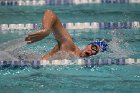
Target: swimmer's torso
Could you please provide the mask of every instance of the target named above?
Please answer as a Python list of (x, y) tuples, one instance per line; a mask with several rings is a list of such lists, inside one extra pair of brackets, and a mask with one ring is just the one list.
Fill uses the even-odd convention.
[(80, 49), (72, 42), (66, 42), (62, 44), (61, 43), (59, 51), (63, 51), (67, 52), (76, 56), (79, 56), (80, 54)]
[(48, 54), (44, 55), (42, 59), (46, 60), (51, 59), (71, 59), (72, 57), (76, 58), (74, 57), (79, 57), (80, 53), (80, 49), (72, 42), (65, 42), (61, 44), (57, 43), (59, 44), (55, 46)]
[(70, 53), (63, 51), (59, 51), (56, 53), (47, 60), (64, 60), (62, 59), (73, 60), (79, 58), (79, 57)]

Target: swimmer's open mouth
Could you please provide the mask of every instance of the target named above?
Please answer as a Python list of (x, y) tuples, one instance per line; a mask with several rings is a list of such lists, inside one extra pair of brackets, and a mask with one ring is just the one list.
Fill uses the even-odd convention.
[(88, 56), (90, 56), (90, 54), (86, 52), (85, 54), (86, 58)]

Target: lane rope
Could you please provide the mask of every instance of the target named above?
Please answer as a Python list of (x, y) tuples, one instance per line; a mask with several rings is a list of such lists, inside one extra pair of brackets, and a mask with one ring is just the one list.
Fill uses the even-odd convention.
[(80, 4), (129, 4), (127, 3), (131, 4), (136, 3), (140, 4), (140, 1), (138, 0), (0, 0), (0, 6), (37, 6), (50, 5), (54, 6), (59, 5), (65, 5)]
[(126, 59), (120, 58), (122, 59), (101, 59), (95, 60), (87, 59), (89, 60), (78, 59), (74, 61), (63, 59), (65, 60), (55, 60), (49, 61), (45, 60), (37, 61), (28, 61), (24, 60), (18, 61), (0, 61), (0, 68), (15, 67), (39, 67), (54, 66), (71, 66), (69, 65), (77, 66), (92, 67), (96, 66), (111, 65), (129, 65), (136, 64), (140, 64), (140, 59), (134, 59), (130, 58)]
[[(70, 23), (63, 23), (63, 26), (67, 29), (73, 29), (71, 30), (76, 29), (127, 29), (140, 28), (140, 22), (136, 21), (132, 22), (87, 22), (79, 23), (81, 22), (74, 23), (68, 22)], [(28, 24), (0, 24), (0, 31), (7, 30), (33, 30), (38, 28), (42, 25), (39, 23), (34, 24), (30, 23), (26, 23)]]

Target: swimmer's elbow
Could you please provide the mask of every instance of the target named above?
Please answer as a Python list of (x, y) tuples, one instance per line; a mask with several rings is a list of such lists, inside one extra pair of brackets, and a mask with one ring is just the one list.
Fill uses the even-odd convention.
[(51, 9), (47, 9), (44, 13), (51, 14), (55, 15), (55, 14)]

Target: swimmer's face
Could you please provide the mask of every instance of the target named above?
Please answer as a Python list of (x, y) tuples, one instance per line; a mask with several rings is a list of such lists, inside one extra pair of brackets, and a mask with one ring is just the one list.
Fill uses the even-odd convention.
[(82, 51), (80, 56), (82, 57), (86, 57), (90, 56), (95, 55), (99, 52), (99, 47), (96, 45), (95, 45), (89, 44), (91, 45), (87, 45)]

